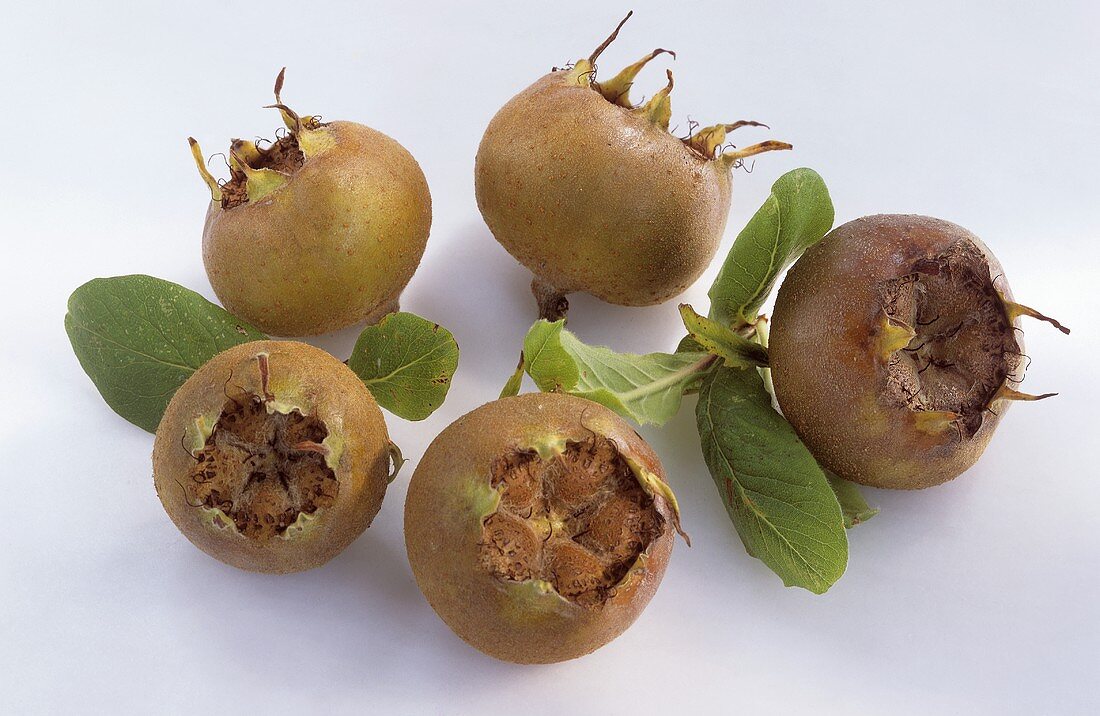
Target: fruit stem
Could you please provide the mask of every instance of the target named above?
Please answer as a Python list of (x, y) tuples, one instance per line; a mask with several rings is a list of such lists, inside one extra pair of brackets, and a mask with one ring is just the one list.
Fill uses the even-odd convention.
[(531, 282), (531, 290), (537, 302), (539, 311), (539, 318), (547, 321), (554, 322), (565, 319), (570, 304), (565, 294), (537, 276)]
[(198, 142), (193, 138), (189, 136), (188, 140), (193, 157), (201, 177), (210, 189), (212, 201), (219, 202), (222, 200), (222, 193), (220, 185), (207, 168)]

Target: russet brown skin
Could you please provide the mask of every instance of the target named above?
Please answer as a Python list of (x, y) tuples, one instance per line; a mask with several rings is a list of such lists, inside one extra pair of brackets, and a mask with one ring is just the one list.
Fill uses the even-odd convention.
[(667, 527), (648, 547), (646, 568), (623, 579), (611, 598), (599, 606), (583, 607), (553, 593), (538, 592), (531, 582), (508, 582), (489, 573), (480, 561), (478, 543), (487, 502), (495, 493), (490, 484), (490, 466), (501, 453), (527, 448), (551, 435), (582, 442), (597, 433), (611, 440), (662, 481), (666, 478), (657, 456), (627, 423), (606, 408), (576, 397), (548, 392), (509, 397), (482, 406), (454, 422), (432, 442), (411, 479), (405, 506), (405, 539), (409, 559), (418, 585), (432, 607), (456, 634), (476, 648), (498, 659), (519, 663), (552, 663), (582, 656), (613, 640), (630, 626), (651, 599), (663, 576), (674, 538), (673, 517), (667, 503), (659, 499), (654, 502)]
[(974, 435), (962, 439), (955, 429), (933, 432), (917, 429), (918, 412), (883, 399), (887, 375), (886, 364), (874, 352), (883, 315), (882, 282), (910, 274), (915, 262), (942, 254), (954, 241), (969, 240), (984, 254), (997, 287), (1009, 301), (1012, 299), (1000, 265), (976, 236), (955, 224), (927, 217), (907, 215), (881, 215), (862, 218), (837, 227), (799, 259), (780, 287), (772, 318), (769, 352), (776, 397), (784, 414), (821, 464), (841, 477), (875, 487), (916, 490), (949, 481), (973, 465), (985, 449), (1010, 401), (997, 399)]
[[(352, 371), (329, 353), (302, 343), (283, 341), (258, 341), (237, 346), (220, 353), (194, 373), (174, 395), (157, 430), (153, 454), (155, 487), (165, 509), (180, 531), (201, 550), (226, 563), (248, 571), (282, 573), (302, 571), (322, 565), (344, 549), (368, 527), (381, 506), (387, 485), (390, 465), (388, 435), (382, 414), (368, 389)], [(201, 415), (215, 418), (227, 401), (227, 384), (258, 396), (264, 393), (257, 355), (266, 354), (269, 368), (268, 391), (277, 403), (289, 402), (325, 422), (331, 436), (343, 438), (339, 461), (334, 470), (340, 485), (334, 505), (318, 510), (309, 528), (293, 538), (276, 537), (261, 543), (230, 529), (213, 527), (185, 488), (195, 459), (187, 448), (188, 430)]]
[(713, 258), (725, 228), (731, 200), (731, 180), (728, 165), (706, 158), (642, 114), (610, 102), (594, 88), (570, 82), (568, 71), (553, 71), (509, 101), (492, 120), (478, 149), (475, 171), (477, 205), (494, 236), (519, 262), (562, 293), (584, 291), (612, 304), (639, 306), (658, 304), (684, 291), (695, 281)]
[(259, 200), (223, 210), (220, 200), (210, 203), (203, 236), (203, 260), (213, 289), (226, 309), (269, 333), (282, 336), (318, 335), (364, 321), (375, 321), (396, 308), (399, 295), (416, 270), (425, 249), (431, 222), (431, 199), (425, 178), (416, 160), (397, 141), (365, 125), (337, 120), (321, 127), (330, 132), (334, 145), (307, 159), (286, 186)]

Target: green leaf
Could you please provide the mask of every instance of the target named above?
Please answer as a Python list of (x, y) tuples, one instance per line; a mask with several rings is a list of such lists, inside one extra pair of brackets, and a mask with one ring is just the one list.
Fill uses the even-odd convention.
[(194, 371), (218, 353), (235, 345), (266, 338), (263, 333), (192, 291), (176, 284), (146, 275), (130, 275), (117, 277), (93, 279), (75, 290), (69, 300), (64, 326), (78, 360), (110, 407), (123, 418), (148, 431), (154, 432), (171, 397)]
[(409, 420), (424, 420), (444, 402), (459, 360), (459, 349), (451, 333), (439, 325), (411, 313), (399, 312), (387, 315), (375, 325), (366, 327), (360, 335), (348, 361), (349, 367), (361, 378), (380, 405), (399, 417)]
[(855, 526), (870, 519), (879, 513), (879, 509), (869, 506), (855, 483), (845, 480), (826, 470), (825, 473), (829, 483), (840, 504), (846, 529), (850, 529)]
[(523, 352), (521, 351), (517, 367), (502, 389), (499, 398), (517, 396), (520, 390), (525, 369), (525, 358)]
[(643, 355), (617, 353), (605, 347), (591, 347), (581, 342), (570, 332), (564, 329), (564, 321), (550, 322), (541, 319), (533, 325), (525, 338), (524, 347), (528, 373), (542, 391), (564, 391), (595, 401), (640, 424), (651, 423), (662, 424), (671, 418), (679, 408), (684, 388), (713, 363), (714, 357), (706, 353), (654, 353)]
[(743, 336), (726, 326), (700, 315), (688, 304), (681, 304), (679, 308), (684, 324), (693, 340), (707, 351), (722, 358), (726, 366), (739, 368), (768, 367), (768, 350), (759, 343)]
[(789, 586), (798, 586), (819, 594), (825, 592), (845, 571), (849, 551), (840, 506), (823, 472), (786, 420), (774, 410), (758, 370), (718, 367), (702, 384), (697, 407), (697, 420), (704, 458), (735, 527), (749, 554), (763, 561)]
[(804, 250), (821, 239), (832, 228), (834, 209), (827, 189), (821, 177), (811, 169), (801, 168), (786, 173), (774, 183), (769, 197), (739, 234), (708, 294), (711, 300), (709, 318), (735, 328), (753, 323), (761, 307), (769, 296), (780, 273), (801, 255)]

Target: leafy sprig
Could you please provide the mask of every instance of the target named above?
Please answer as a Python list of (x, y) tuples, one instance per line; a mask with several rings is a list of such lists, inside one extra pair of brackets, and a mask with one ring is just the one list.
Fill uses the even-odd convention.
[(685, 304), (679, 308), (688, 334), (674, 353), (627, 354), (584, 344), (559, 322), (538, 321), (526, 335), (521, 363), (502, 394), (516, 394), (524, 369), (541, 390), (566, 392), (594, 400), (638, 423), (664, 423), (676, 413), (684, 394), (700, 393), (695, 415), (704, 459), (728, 513), (749, 554), (761, 560), (789, 586), (797, 586), (821, 594), (845, 572), (849, 552), (845, 530), (874, 515), (854, 485), (826, 473), (775, 407), (765, 378), (768, 364), (766, 319), (758, 315), (782, 272), (831, 228), (835, 213), (822, 177), (811, 169), (797, 169), (777, 179), (766, 201), (739, 234), (709, 294), (712, 303), (706, 317)]

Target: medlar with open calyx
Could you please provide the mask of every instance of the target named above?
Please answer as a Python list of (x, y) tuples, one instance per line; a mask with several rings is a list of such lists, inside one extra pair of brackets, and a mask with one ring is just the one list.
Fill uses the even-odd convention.
[(203, 234), (203, 259), (212, 287), (226, 309), (274, 335), (295, 336), (325, 333), (363, 321), (373, 322), (397, 309), (400, 293), (411, 278), (423, 254), (431, 222), (431, 200), (424, 174), (410, 153), (394, 139), (363, 125), (345, 121), (323, 122), (316, 116), (300, 116), (281, 103), (282, 71), (275, 85), (275, 102), (289, 131), (266, 148), (247, 140), (234, 140), (228, 153), (231, 179), (220, 186), (207, 169), (197, 142), (190, 140), (195, 161), (212, 194)]
[(476, 198), (483, 217), (496, 239), (536, 276), (532, 285), (543, 318), (558, 320), (569, 306), (564, 294), (581, 290), (613, 304), (640, 306), (658, 304), (685, 290), (706, 268), (717, 249), (726, 224), (731, 198), (731, 169), (746, 158), (770, 150), (792, 148), (788, 144), (772, 141), (723, 152), (728, 132), (744, 126), (760, 126), (758, 122), (744, 121), (707, 127), (682, 140), (669, 132), (672, 74), (668, 71), (668, 84), (643, 105), (634, 106), (630, 99), (631, 84), (647, 62), (668, 50), (656, 49), (606, 82), (597, 81), (595, 61), (616, 36), (624, 21), (591, 55), (567, 69), (556, 69), (511, 99), (490, 122), (477, 153), (475, 171)]
[(861, 218), (833, 229), (823, 240), (806, 251), (790, 271), (778, 292), (768, 344), (775, 395), (783, 412), (819, 462), (842, 478), (877, 487), (912, 489), (940, 484), (959, 475), (978, 459), (1011, 401), (1043, 399), (1017, 391), (1026, 362), (1018, 317), (1038, 317), (1069, 333), (1056, 321), (1014, 301), (1002, 269), (987, 247), (969, 231), (943, 220), (913, 215), (881, 215)]
[(411, 479), (405, 507), (405, 536), (408, 555), (417, 583), (432, 607), (455, 633), (476, 648), (496, 658), (519, 663), (550, 663), (582, 656), (607, 643), (627, 629), (649, 602), (662, 578), (679, 522), (676, 504), (657, 456), (632, 428), (606, 407), (566, 394), (542, 393), (505, 398), (482, 406), (453, 423), (432, 442)]
[(169, 516), (184, 535), (203, 551), (228, 564), (251, 571), (285, 573), (319, 567), (340, 552), (368, 527), (381, 505), (389, 479), (391, 447), (382, 413), (364, 383), (345, 365), (327, 352), (302, 343), (281, 341), (256, 341), (230, 348), (200, 367), (175, 393), (157, 429), (153, 457), (156, 490)]

